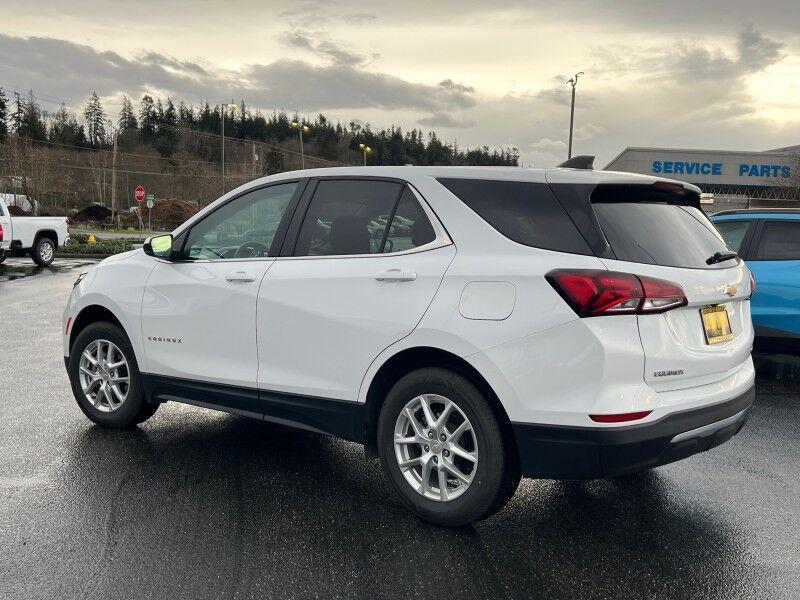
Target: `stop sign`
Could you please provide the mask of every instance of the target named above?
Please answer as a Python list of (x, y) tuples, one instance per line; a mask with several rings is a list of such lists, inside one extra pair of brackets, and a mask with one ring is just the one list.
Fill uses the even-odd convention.
[(145, 189), (140, 185), (135, 188), (135, 192), (134, 196), (136, 201), (138, 202), (142, 202), (145, 198)]

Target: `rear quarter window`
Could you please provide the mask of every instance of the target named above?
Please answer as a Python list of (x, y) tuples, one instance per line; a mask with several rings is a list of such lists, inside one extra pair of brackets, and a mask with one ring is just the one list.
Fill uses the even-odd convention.
[(502, 235), (518, 243), (532, 247), (576, 254), (591, 255), (592, 251), (547, 184), (539, 183), (473, 179), (441, 178), (437, 180)]
[(798, 221), (765, 221), (755, 260), (800, 260), (800, 220)]

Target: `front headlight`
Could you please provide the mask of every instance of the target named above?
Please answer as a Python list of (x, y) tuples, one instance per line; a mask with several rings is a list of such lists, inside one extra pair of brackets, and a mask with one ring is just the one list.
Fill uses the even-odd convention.
[(74, 288), (85, 278), (88, 273), (88, 271), (83, 271), (85, 272), (80, 273), (78, 277), (75, 281), (73, 285), (73, 289)]

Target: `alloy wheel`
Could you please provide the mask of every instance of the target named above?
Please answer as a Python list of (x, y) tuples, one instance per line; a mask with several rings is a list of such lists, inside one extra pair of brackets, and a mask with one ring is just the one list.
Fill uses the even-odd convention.
[(395, 458), (407, 483), (420, 494), (432, 500), (447, 502), (459, 497), (468, 489), (477, 471), (478, 461), (478, 447), (473, 426), (464, 412), (451, 400), (443, 396), (434, 394), (423, 394), (408, 402), (397, 418), (394, 431), (394, 442)]
[(41, 244), (39, 253), (40, 259), (44, 262), (48, 262), (52, 260), (54, 255), (54, 248), (52, 243), (45, 242)]
[(112, 412), (120, 408), (126, 399), (130, 388), (130, 372), (127, 360), (121, 350), (113, 343), (104, 339), (98, 339), (91, 342), (82, 353), (79, 366), (79, 375), (80, 383), (84, 396), (94, 408), (102, 412)]

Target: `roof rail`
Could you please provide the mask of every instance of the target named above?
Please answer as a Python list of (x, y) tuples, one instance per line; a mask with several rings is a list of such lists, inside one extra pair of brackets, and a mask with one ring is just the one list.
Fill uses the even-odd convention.
[(557, 166), (560, 168), (568, 168), (589, 170), (593, 170), (594, 156), (586, 155), (581, 155), (572, 157)]

